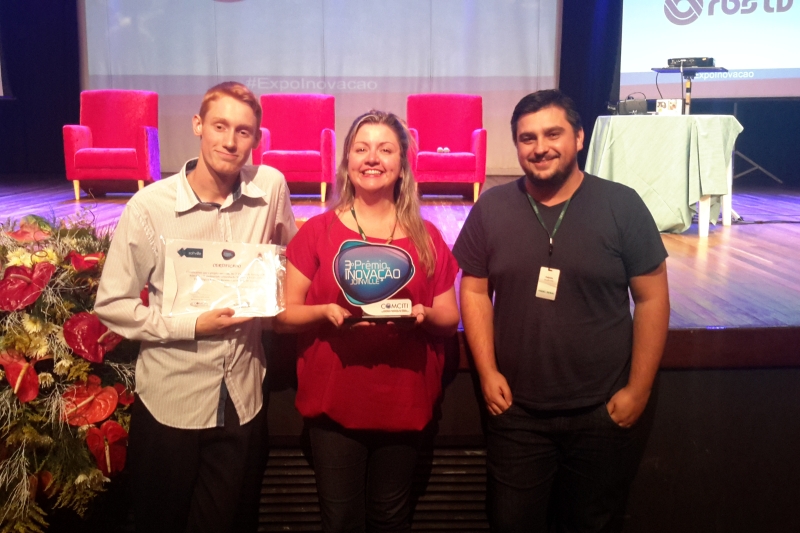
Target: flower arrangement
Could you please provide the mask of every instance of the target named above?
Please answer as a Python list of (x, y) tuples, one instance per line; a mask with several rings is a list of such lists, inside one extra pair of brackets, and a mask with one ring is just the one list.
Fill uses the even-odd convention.
[(97, 232), (88, 215), (83, 214), (67, 220), (49, 221), (37, 216), (26, 216), (19, 224), (9, 221), (0, 227), (0, 409), (0, 532), (41, 532), (47, 525), (47, 508), (68, 508), (82, 516), (95, 496), (104, 489), (104, 484), (125, 465), (134, 369), (130, 349), (115, 349), (124, 340), (101, 324), (92, 311), (101, 271), (110, 242), (109, 232)]

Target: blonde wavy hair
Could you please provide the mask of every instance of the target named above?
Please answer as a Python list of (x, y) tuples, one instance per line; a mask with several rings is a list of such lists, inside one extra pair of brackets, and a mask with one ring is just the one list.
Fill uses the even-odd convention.
[(397, 136), (401, 150), (401, 171), (394, 188), (394, 200), (398, 223), (413, 244), (428, 277), (432, 276), (435, 270), (436, 256), (431, 239), (426, 229), (421, 215), (416, 184), (409, 160), (410, 151), (415, 149), (414, 141), (406, 124), (393, 113), (375, 110), (371, 110), (356, 118), (349, 130), (344, 142), (342, 159), (337, 169), (334, 193), (329, 204), (330, 208), (338, 212), (348, 210), (353, 204), (355, 197), (355, 190), (348, 176), (349, 156), (357, 131), (365, 124), (383, 124), (390, 128)]

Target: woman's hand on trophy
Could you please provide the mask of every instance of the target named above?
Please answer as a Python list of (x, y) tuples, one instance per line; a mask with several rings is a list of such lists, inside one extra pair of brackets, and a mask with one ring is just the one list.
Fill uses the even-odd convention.
[(338, 328), (342, 326), (345, 319), (351, 316), (351, 313), (346, 309), (334, 303), (330, 303), (323, 306), (322, 310), (324, 318), (329, 321)]
[(413, 305), (411, 313), (416, 319), (415, 326), (420, 326), (433, 335), (444, 337), (449, 337), (455, 334), (458, 323), (460, 318), (456, 301), (454, 288), (450, 288), (449, 290), (433, 298), (433, 306), (427, 307), (420, 304)]
[(417, 304), (412, 307), (411, 314), (413, 316), (416, 318), (416, 325), (421, 325), (426, 320), (427, 316), (427, 311), (425, 307), (421, 304)]

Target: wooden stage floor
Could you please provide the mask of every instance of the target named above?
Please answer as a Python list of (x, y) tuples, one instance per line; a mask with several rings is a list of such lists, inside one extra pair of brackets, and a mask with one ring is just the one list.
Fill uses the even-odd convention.
[[(728, 368), (800, 366), (800, 215), (800, 190), (771, 187), (758, 189), (734, 190), (733, 208), (745, 221), (729, 227), (713, 226), (707, 239), (698, 237), (696, 223), (684, 234), (666, 234), (662, 236), (669, 254), (668, 265), (671, 305), (670, 332), (663, 366), (667, 368)], [(33, 181), (3, 179), (0, 183), (0, 221), (18, 219), (28, 214), (59, 218), (75, 216), (87, 209), (98, 226), (112, 228), (130, 195), (114, 195), (94, 200), (74, 201), (71, 184), (61, 178)], [(423, 201), (423, 216), (438, 225), (449, 245), (454, 242), (472, 204), (457, 196), (426, 196)], [(306, 219), (323, 211), (324, 207), (315, 197), (292, 195), (296, 218)]]

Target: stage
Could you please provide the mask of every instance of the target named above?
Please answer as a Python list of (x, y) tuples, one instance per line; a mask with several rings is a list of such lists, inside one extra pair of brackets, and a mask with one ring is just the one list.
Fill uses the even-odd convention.
[[(733, 208), (745, 220), (728, 227), (714, 226), (707, 239), (698, 237), (696, 223), (684, 234), (663, 234), (662, 238), (669, 253), (668, 266), (671, 306), (670, 332), (663, 364), (664, 368), (722, 368), (800, 366), (800, 359), (792, 348), (800, 345), (800, 269), (797, 265), (797, 244), (800, 240), (800, 190), (777, 187), (748, 187), (742, 190), (734, 189)], [(0, 187), (0, 220), (17, 219), (29, 214), (60, 218), (84, 215), (93, 217), (98, 227), (112, 229), (130, 195), (122, 194), (75, 202), (70, 182), (55, 177), (48, 179), (4, 179)], [(472, 204), (460, 196), (424, 194), (422, 204), (423, 217), (437, 225), (450, 246), (454, 242)], [(299, 194), (291, 196), (297, 220), (305, 220), (325, 210), (317, 197)], [(514, 178), (489, 177), (487, 188)]]
[[(625, 532), (720, 531), (796, 531), (800, 524), (793, 511), (800, 480), (800, 464), (795, 460), (800, 434), (800, 406), (796, 392), (800, 386), (800, 270), (797, 266), (796, 242), (800, 242), (800, 191), (780, 187), (734, 188), (733, 207), (745, 221), (729, 227), (714, 226), (708, 238), (698, 238), (696, 223), (683, 235), (661, 235), (669, 252), (668, 267), (671, 303), (670, 332), (659, 380), (656, 423), (631, 494)], [(485, 415), (462, 332), (449, 342), (443, 399), (432, 427), (432, 442), (425, 445), (417, 468), (414, 487), (414, 531), (432, 533), (436, 531), (483, 532), (489, 529), (485, 513), (486, 458), (481, 420)], [(319, 531), (319, 508), (302, 420), (294, 408), (294, 363), (291, 343), (276, 347), (277, 337), (271, 342), (269, 415), (270, 459), (262, 486), (259, 531)], [(0, 180), (0, 221), (35, 214), (49, 217), (91, 216), (99, 227), (112, 229), (130, 194), (75, 202), (71, 184), (62, 178), (36, 180)], [(423, 216), (438, 225), (448, 243), (453, 244), (472, 204), (460, 196), (423, 196)], [(325, 210), (316, 196), (292, 195), (297, 220), (306, 219)], [(118, 521), (128, 513), (123, 486), (120, 508), (105, 511)], [(514, 178), (488, 178), (487, 188)]]

